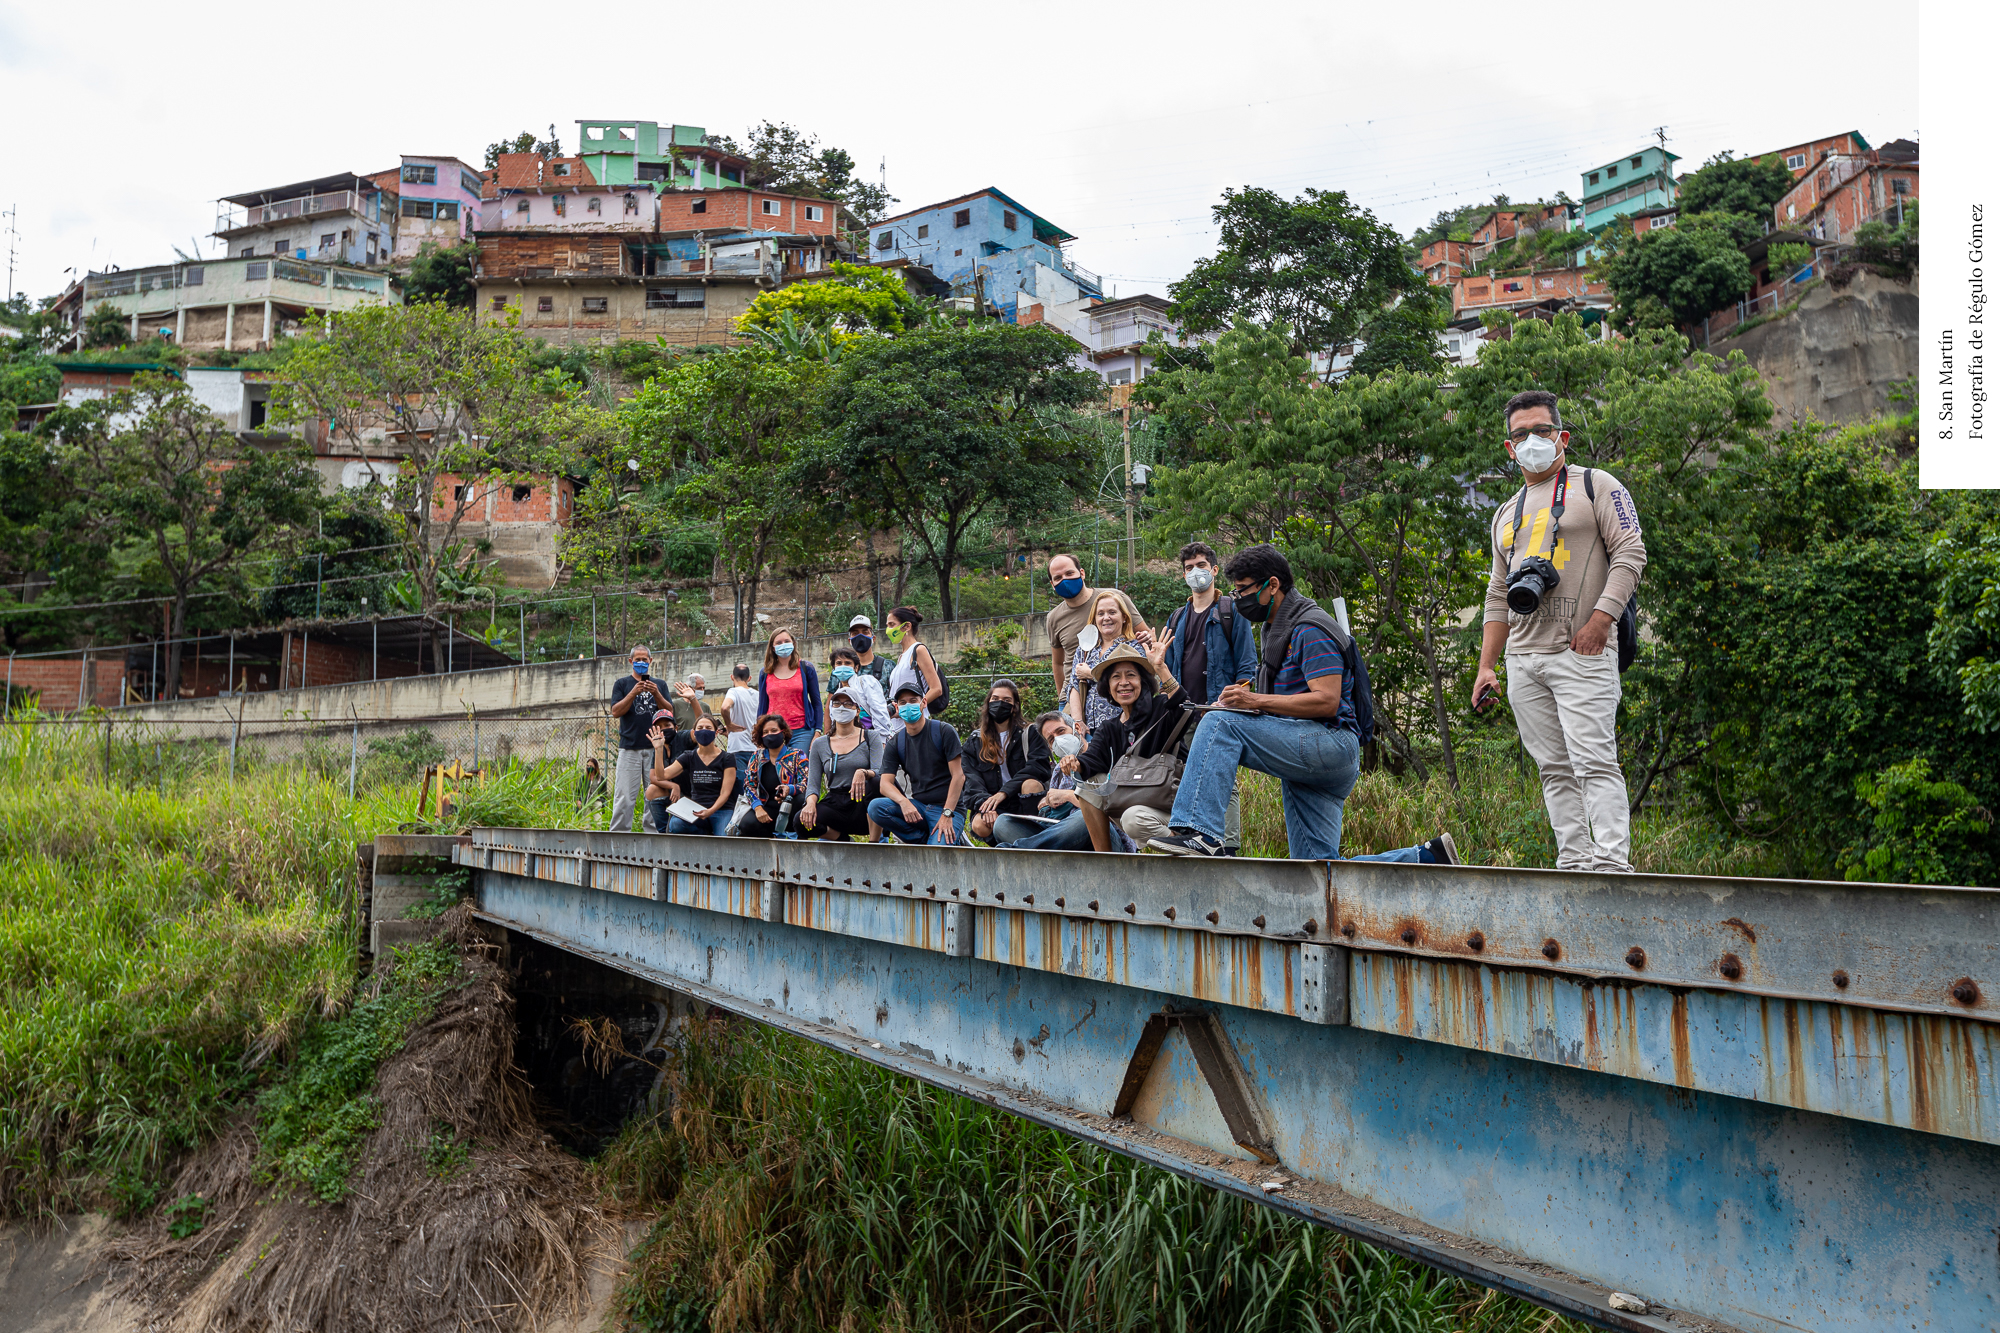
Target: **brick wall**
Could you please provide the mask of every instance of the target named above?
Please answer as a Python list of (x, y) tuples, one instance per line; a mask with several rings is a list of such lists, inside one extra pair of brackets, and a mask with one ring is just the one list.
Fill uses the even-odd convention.
[[(78, 707), (79, 671), (86, 671), (86, 664), (79, 659), (16, 660), (11, 666), (11, 684), (15, 690), (33, 690), (39, 694), (42, 708), (48, 711), (73, 711)], [(88, 664), (83, 686), (85, 706), (113, 706), (119, 702), (119, 679), (121, 667), (119, 661), (91, 659)]]
[[(465, 512), (461, 523), (562, 523), (568, 520), (573, 508), (574, 486), (567, 478), (551, 479), (545, 476), (535, 476), (521, 483), (476, 481), (472, 503)], [(434, 496), (433, 519), (448, 522), (455, 505), (451, 498), (454, 489), (462, 483), (457, 474), (440, 474)], [(527, 493), (518, 501), (514, 497), (518, 488), (525, 488)]]
[[(356, 648), (326, 640), (312, 640), (304, 634), (294, 633), (285, 652), (281, 654), (281, 687), (293, 688), (367, 681), (371, 678), (371, 652), (365, 648)], [(377, 678), (404, 677), (420, 674), (414, 662), (381, 656), (374, 659), (373, 670)]]
[[(713, 232), (732, 228), (830, 236), (836, 234), (837, 205), (830, 201), (805, 199), (758, 190), (732, 189), (704, 191), (669, 191), (660, 196), (660, 231), (668, 233), (702, 230)], [(780, 209), (776, 216), (763, 212), (763, 202), (775, 201)], [(807, 219), (807, 207), (817, 208), (822, 216), (816, 220)], [(706, 211), (696, 214), (692, 208), (696, 200), (704, 201)]]

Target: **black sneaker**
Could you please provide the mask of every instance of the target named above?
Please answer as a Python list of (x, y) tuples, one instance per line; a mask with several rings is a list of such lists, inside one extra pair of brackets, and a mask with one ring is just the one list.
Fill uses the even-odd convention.
[(1210, 857), (1224, 855), (1224, 849), (1218, 841), (1197, 831), (1190, 830), (1163, 837), (1152, 838), (1148, 844), (1152, 849), (1175, 855), (1186, 855)]
[(1430, 853), (1436, 863), (1448, 865), (1462, 864), (1457, 854), (1454, 840), (1448, 832), (1444, 832), (1424, 845), (1424, 849)]

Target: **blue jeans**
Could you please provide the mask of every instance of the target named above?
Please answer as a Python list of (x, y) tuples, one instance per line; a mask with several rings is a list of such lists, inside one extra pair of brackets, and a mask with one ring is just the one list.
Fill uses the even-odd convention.
[[(877, 797), (868, 804), (868, 818), (887, 833), (906, 843), (937, 843), (935, 827), (943, 813), (942, 805), (913, 802), (919, 813), (919, 822), (913, 823), (904, 818), (896, 801), (888, 797)], [(954, 812), (952, 823), (955, 832), (962, 837), (965, 817), (963, 810)]]
[(734, 797), (740, 797), (748, 788), (750, 780), (750, 766), (757, 758), (756, 750), (730, 753), (736, 772), (736, 781), (733, 790)]
[(731, 808), (706, 817), (691, 821), (684, 820), (677, 816), (669, 815), (667, 831), (672, 834), (695, 834), (715, 836), (724, 836), (735, 811)]
[(1074, 805), (1065, 805), (1055, 824), (1043, 826), (1007, 814), (996, 818), (994, 827), (997, 845), (1023, 850), (1051, 850), (1082, 851), (1093, 850), (1088, 828)]
[[(1225, 818), (1239, 765), (1280, 777), (1289, 854), (1298, 859), (1339, 859), (1345, 801), (1359, 778), (1359, 738), (1350, 731), (1331, 729), (1316, 720), (1226, 713), (1205, 714), (1194, 736), (1169, 821), (1175, 829), (1193, 828), (1220, 842), (1224, 838)], [(1436, 859), (1423, 846), (1414, 846), (1345, 860), (1420, 863)]]
[(1318, 720), (1215, 712), (1203, 716), (1193, 738), (1169, 821), (1174, 828), (1194, 829), (1219, 842), (1223, 841), (1227, 807), (1239, 765), (1280, 778), (1289, 854), (1298, 859), (1336, 859), (1339, 855), (1344, 803), (1359, 777), (1359, 742), (1354, 732), (1329, 728)]

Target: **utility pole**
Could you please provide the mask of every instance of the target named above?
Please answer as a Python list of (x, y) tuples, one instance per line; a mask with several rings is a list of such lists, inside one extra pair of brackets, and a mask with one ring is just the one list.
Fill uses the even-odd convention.
[(7, 264), (8, 268), (7, 284), (4, 292), (0, 292), (0, 303), (11, 303), (14, 297), (14, 284), (16, 265), (16, 245), (19, 233), (17, 227), (18, 203), (0, 215), (5, 217), (7, 221), (6, 229), (8, 248)]
[(1127, 570), (1137, 570), (1137, 557), (1134, 515), (1133, 474), (1130, 429), (1131, 406), (1128, 398), (1122, 412), (1122, 435), (1124, 470), (1123, 487), (1127, 550)]

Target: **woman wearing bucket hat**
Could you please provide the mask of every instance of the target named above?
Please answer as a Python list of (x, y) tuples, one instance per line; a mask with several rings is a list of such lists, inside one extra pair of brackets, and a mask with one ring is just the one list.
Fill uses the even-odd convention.
[[(1147, 651), (1121, 645), (1099, 660), (1092, 678), (1096, 689), (1118, 708), (1117, 714), (1095, 729), (1084, 752), (1063, 761), (1062, 767), (1079, 778), (1080, 808), (1096, 850), (1111, 851), (1110, 816), (1103, 804), (1116, 795), (1090, 779), (1102, 779), (1127, 754), (1146, 760), (1174, 750), (1194, 716), (1181, 710), (1187, 694), (1162, 664), (1173, 637), (1169, 635), (1155, 641)], [(1119, 827), (1140, 847), (1165, 829), (1173, 791), (1163, 793), (1164, 804), (1130, 804), (1118, 816)]]

